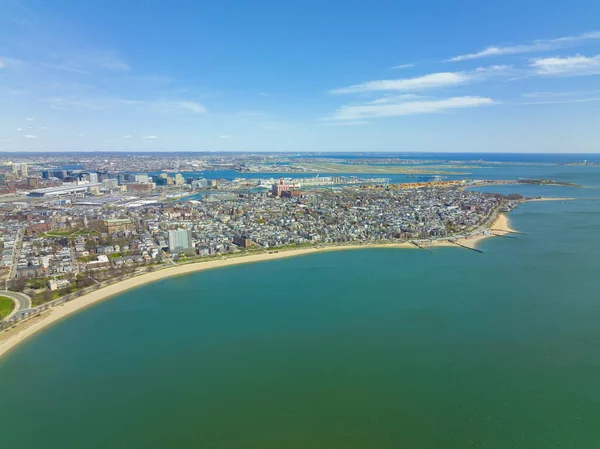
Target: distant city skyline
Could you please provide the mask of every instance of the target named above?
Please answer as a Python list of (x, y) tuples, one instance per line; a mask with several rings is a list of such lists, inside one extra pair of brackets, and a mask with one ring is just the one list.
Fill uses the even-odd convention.
[(0, 152), (69, 151), (432, 152), (600, 153), (600, 26), (597, 21), (600, 3), (582, 0), (568, 3), (552, 0), (539, 5), (511, 0), (492, 6), (473, 1), (451, 4), (438, 0), (405, 5), (389, 2), (277, 2), (273, 1), (200, 3), (196, 2), (89, 2), (25, 0), (6, 0), (0, 20)]

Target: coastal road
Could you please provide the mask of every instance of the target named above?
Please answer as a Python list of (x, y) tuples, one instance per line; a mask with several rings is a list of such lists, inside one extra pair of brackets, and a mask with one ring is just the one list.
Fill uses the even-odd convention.
[(4, 291), (0, 290), (0, 296), (8, 297), (14, 300), (18, 306), (15, 309), (6, 319), (12, 318), (16, 315), (23, 314), (27, 312), (31, 309), (31, 298), (27, 295), (23, 293), (14, 292), (10, 291)]
[(69, 251), (70, 255), (71, 267), (75, 268), (74, 269), (74, 273), (76, 276), (79, 272), (79, 265), (76, 256), (76, 251), (72, 248), (70, 248)]
[(9, 272), (8, 280), (11, 280), (16, 277), (17, 273), (17, 269), (19, 258), (21, 246), (21, 240), (22, 236), (21, 234), (22, 230), (20, 228), (17, 232), (17, 235), (15, 239), (15, 243), (13, 249), (13, 257)]

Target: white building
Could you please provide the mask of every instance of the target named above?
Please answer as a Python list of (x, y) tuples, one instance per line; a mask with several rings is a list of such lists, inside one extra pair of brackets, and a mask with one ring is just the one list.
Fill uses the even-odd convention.
[(100, 186), (102, 184), (96, 183), (85, 183), (81, 184), (64, 184), (61, 186), (44, 188), (30, 191), (30, 196), (35, 197), (52, 197), (65, 195), (69, 195), (82, 194)]
[(13, 163), (12, 165), (13, 173), (19, 177), (24, 178), (28, 176), (28, 167), (26, 163)]
[(134, 182), (137, 183), (141, 183), (145, 184), (151, 182), (151, 178), (146, 174), (137, 174), (135, 175), (134, 176)]
[(191, 231), (186, 229), (179, 229), (175, 230), (171, 230), (168, 232), (169, 246), (169, 250), (172, 252), (179, 252), (188, 250), (192, 248), (192, 242)]
[(185, 180), (183, 176), (179, 173), (175, 175), (175, 177), (174, 181), (175, 185), (181, 185), (185, 184)]
[(50, 279), (47, 284), (49, 289), (53, 291), (67, 287), (71, 284), (68, 280), (54, 279)]

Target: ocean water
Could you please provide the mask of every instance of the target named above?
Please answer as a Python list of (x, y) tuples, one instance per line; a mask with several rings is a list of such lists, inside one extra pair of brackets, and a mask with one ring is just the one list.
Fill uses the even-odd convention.
[[(455, 161), (477, 161), (481, 160), (491, 162), (504, 162), (556, 164), (561, 164), (587, 161), (592, 163), (596, 163), (600, 162), (600, 153), (518, 153), (460, 152), (445, 153), (441, 152), (432, 153), (428, 152), (387, 152), (347, 153), (341, 152), (339, 153), (313, 153), (314, 157), (354, 159), (364, 159), (376, 157), (381, 158), (401, 158), (407, 160)], [(306, 157), (305, 153), (295, 156), (301, 158)]]
[(600, 448), (600, 228), (600, 208), (594, 177), (582, 171), (572, 177), (590, 188), (503, 186), (494, 190), (545, 196), (578, 197), (577, 201), (524, 203), (509, 214), (512, 226), (525, 234), (509, 238), (494, 237), (481, 243), (482, 254), (460, 248), (438, 248), (431, 252), (400, 249), (372, 249), (332, 252), (209, 271), (157, 282), (94, 306), (40, 333), (0, 360), (0, 448), (88, 448), (311, 448), (318, 449), (355, 448)]

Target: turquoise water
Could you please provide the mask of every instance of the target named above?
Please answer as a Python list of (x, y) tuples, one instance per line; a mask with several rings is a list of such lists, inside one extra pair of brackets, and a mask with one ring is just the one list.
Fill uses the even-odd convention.
[[(97, 305), (46, 330), (0, 360), (0, 447), (15, 448), (314, 448), (599, 448), (600, 440), (600, 201), (584, 199), (570, 202), (537, 202), (522, 204), (510, 214), (513, 227), (528, 234), (514, 238), (492, 238), (481, 243), (482, 254), (455, 248), (438, 248), (431, 254), (417, 250), (372, 249), (326, 253), (222, 269), (161, 281)], [(567, 191), (559, 196), (587, 196), (588, 189), (540, 187)], [(525, 194), (533, 194), (538, 186), (522, 186)]]

